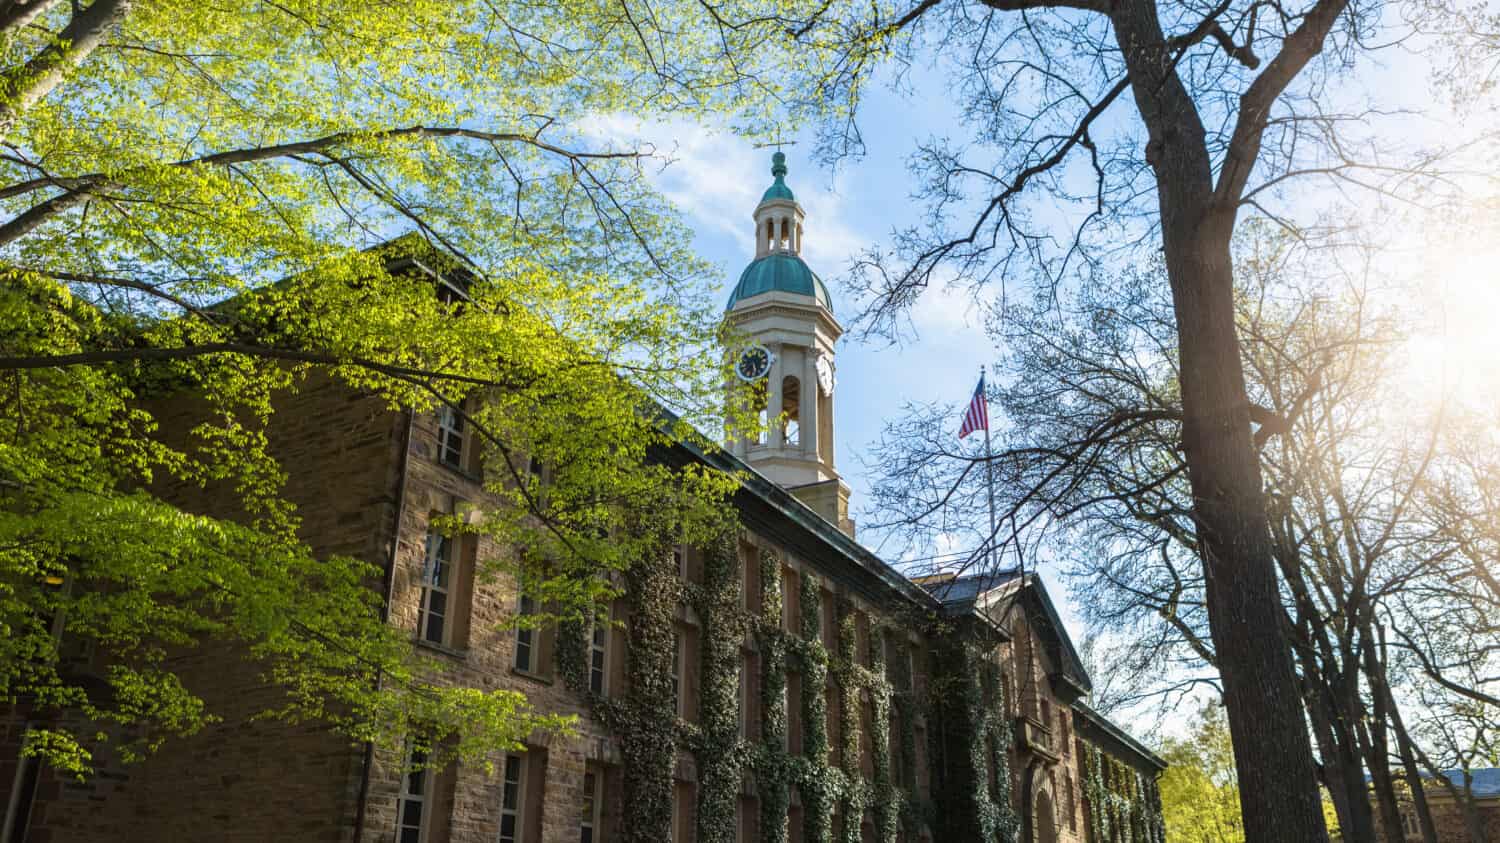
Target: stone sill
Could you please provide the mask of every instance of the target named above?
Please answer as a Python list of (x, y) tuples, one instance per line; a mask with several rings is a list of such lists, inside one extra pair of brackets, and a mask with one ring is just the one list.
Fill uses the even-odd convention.
[(461, 660), (467, 660), (468, 656), (468, 650), (454, 648), (432, 642), (421, 638), (417, 637), (412, 639), (412, 643), (419, 648), (428, 650)]
[(447, 472), (451, 473), (468, 481), (483, 486), (484, 479), (481, 472), (471, 470), (458, 466), (454, 466), (439, 459), (434, 458), (431, 462)]
[(549, 686), (553, 685), (555, 681), (553, 677), (513, 667), (510, 667), (510, 674), (535, 682)]

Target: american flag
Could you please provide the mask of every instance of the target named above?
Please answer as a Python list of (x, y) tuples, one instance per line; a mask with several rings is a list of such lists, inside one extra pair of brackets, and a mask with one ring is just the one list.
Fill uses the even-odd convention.
[(985, 392), (985, 381), (983, 371), (973, 396), (965, 412), (963, 421), (958, 435), (960, 439), (964, 438), (970, 433), (976, 430), (982, 429), (988, 432), (988, 425), (987, 402)]

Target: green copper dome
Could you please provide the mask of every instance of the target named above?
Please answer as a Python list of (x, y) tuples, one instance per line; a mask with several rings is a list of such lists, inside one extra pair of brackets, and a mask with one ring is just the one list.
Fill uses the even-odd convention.
[(779, 291), (810, 296), (826, 308), (832, 310), (831, 299), (825, 285), (811, 270), (801, 258), (793, 254), (783, 252), (770, 254), (755, 260), (745, 269), (726, 303), (726, 310), (732, 309), (739, 301), (772, 291)]
[(771, 171), (775, 181), (765, 192), (762, 197), (761, 202), (777, 199), (794, 201), (795, 197), (789, 187), (785, 184), (784, 179), (788, 171), (785, 162), (785, 155), (779, 150), (773, 154)]

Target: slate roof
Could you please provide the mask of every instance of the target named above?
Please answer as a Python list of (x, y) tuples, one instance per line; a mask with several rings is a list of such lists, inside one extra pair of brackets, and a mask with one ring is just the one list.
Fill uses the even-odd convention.
[[(1166, 769), (1169, 764), (1108, 718), (1082, 702), (1073, 702), (1072, 708), (1076, 715), (1081, 731), (1086, 731), (1094, 740), (1112, 744), (1109, 748), (1118, 757), (1129, 759), (1133, 757), (1144, 764), (1147, 769), (1142, 772), (1153, 770), (1159, 772)], [(1142, 764), (1133, 764), (1139, 768)]]
[[(1471, 785), (1472, 793), (1475, 798), (1487, 798), (1500, 797), (1500, 768), (1482, 768), (1469, 771), (1472, 778)], [(1456, 786), (1462, 789), (1463, 785), (1463, 771), (1456, 769), (1444, 771), (1443, 775)]]
[(1058, 675), (1076, 687), (1081, 694), (1091, 689), (1091, 681), (1073, 644), (1042, 582), (1033, 574), (1026, 574), (1016, 568), (993, 572), (965, 575), (949, 579), (937, 577), (923, 578), (918, 582), (942, 604), (943, 613), (949, 617), (969, 614), (982, 604), (988, 604), (1009, 594), (1018, 593), (1034, 621), (1034, 625), (1059, 669)]
[(1018, 568), (990, 573), (965, 575), (950, 579), (936, 579), (920, 582), (926, 590), (942, 603), (945, 613), (956, 614), (971, 610), (980, 596), (993, 589), (1017, 579), (1020, 575)]

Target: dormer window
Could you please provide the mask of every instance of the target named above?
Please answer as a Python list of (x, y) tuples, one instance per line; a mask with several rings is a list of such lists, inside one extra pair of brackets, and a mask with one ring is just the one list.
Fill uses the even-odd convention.
[(451, 280), (446, 276), (437, 280), (437, 297), (442, 304), (455, 308), (470, 301), (470, 297), (464, 288), (458, 282)]

